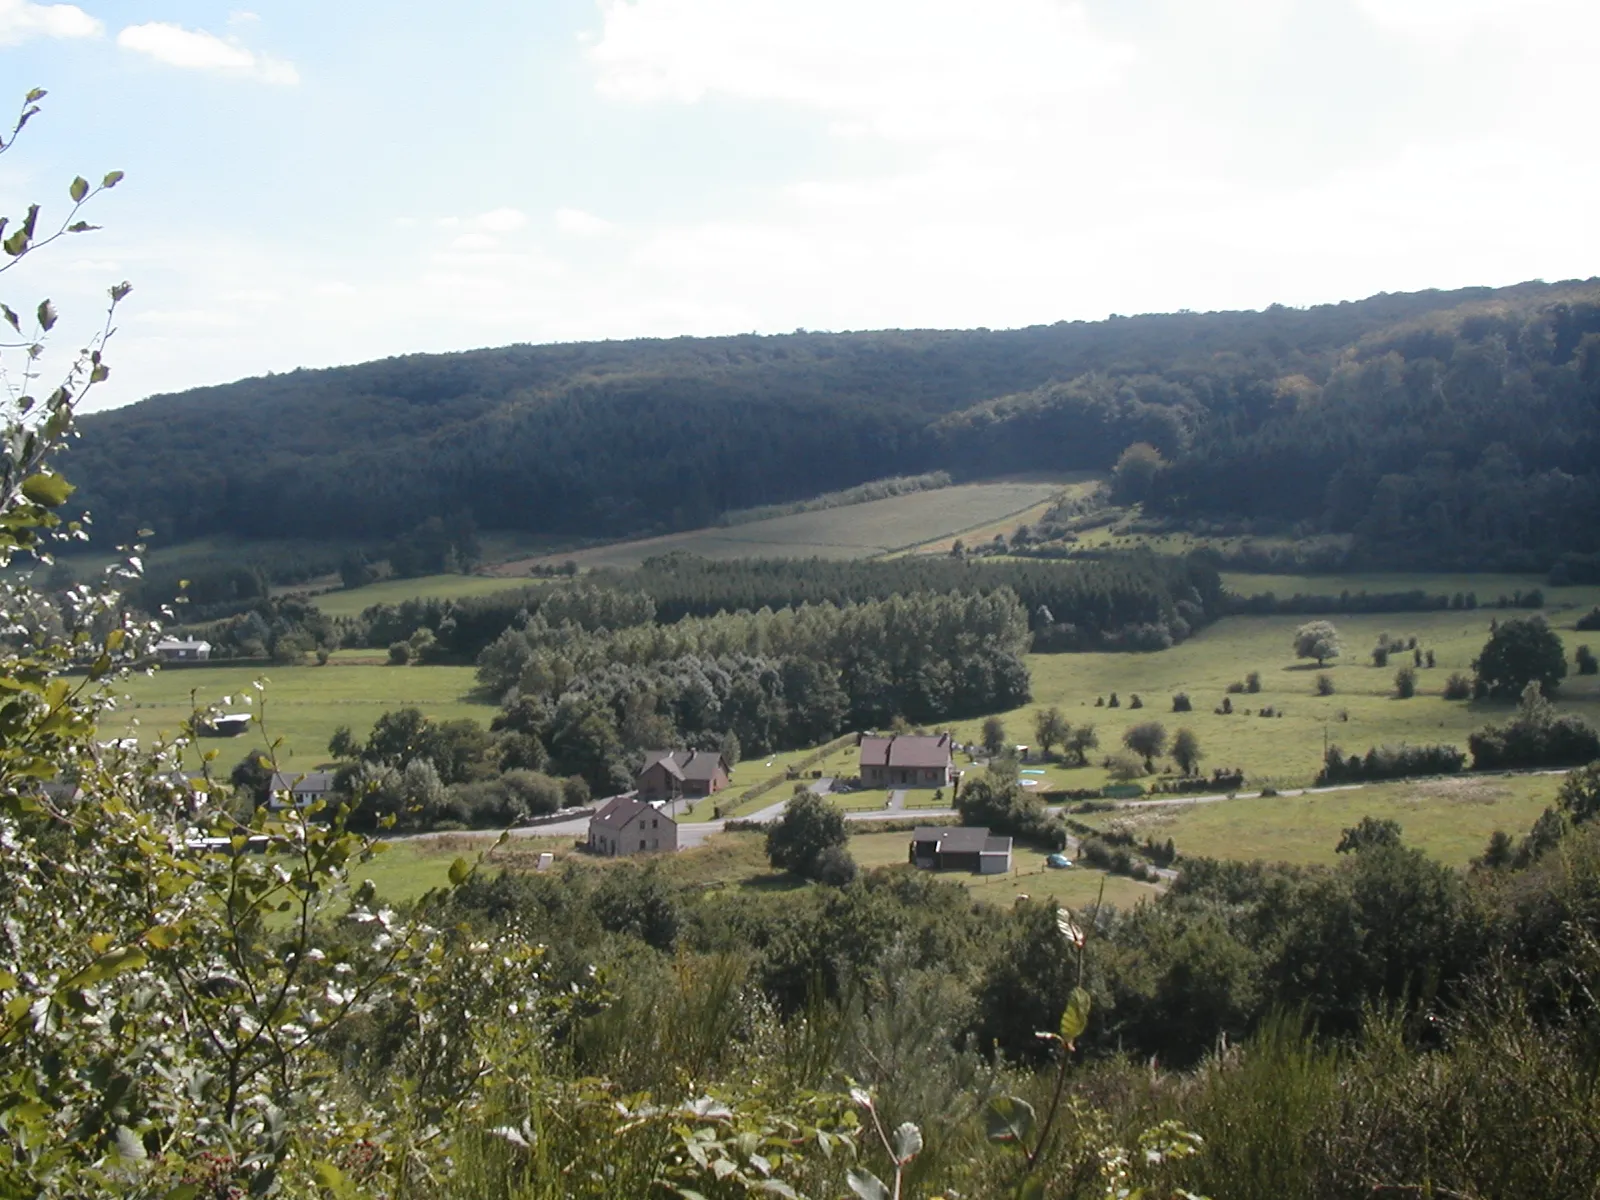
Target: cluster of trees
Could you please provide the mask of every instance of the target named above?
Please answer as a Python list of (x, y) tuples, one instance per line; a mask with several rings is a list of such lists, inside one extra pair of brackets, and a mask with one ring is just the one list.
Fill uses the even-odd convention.
[(520, 628), (506, 630), (479, 657), (479, 679), (506, 701), (498, 724), (539, 740), (555, 758), (600, 789), (631, 776), (630, 755), (666, 744), (719, 747), (729, 734), (747, 755), (818, 744), (846, 729), (888, 727), (897, 717), (920, 725), (1017, 706), (1029, 698), (1029, 677), (1020, 655), (1027, 641), (1026, 618), (1015, 598), (1003, 591), (987, 595), (923, 594), (845, 606), (820, 605), (588, 632), (570, 622), (552, 630), (538, 613)]
[(1454, 745), (1386, 746), (1370, 748), (1364, 756), (1355, 754), (1346, 755), (1338, 745), (1330, 745), (1326, 751), (1324, 765), (1318, 776), (1318, 784), (1372, 781), (1407, 777), (1453, 774), (1462, 770), (1467, 756)]
[(599, 579), (649, 594), (661, 621), (740, 610), (777, 609), (807, 603), (848, 604), (919, 592), (1009, 590), (1025, 605), (1036, 650), (1147, 648), (1144, 641), (1178, 642), (1216, 617), (1224, 601), (1220, 578), (1214, 569), (1200, 560), (1138, 554), (1074, 563), (1013, 562), (972, 564), (956, 558), (911, 556), (887, 560), (848, 561), (744, 560), (722, 563), (676, 553), (647, 561), (637, 572), (600, 573)]

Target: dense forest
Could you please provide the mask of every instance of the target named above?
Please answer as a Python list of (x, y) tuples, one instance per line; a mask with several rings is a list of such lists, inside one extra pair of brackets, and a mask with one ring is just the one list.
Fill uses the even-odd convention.
[[(808, 334), (512, 347), (272, 376), (165, 397), (85, 418), (68, 470), (83, 488), (78, 498), (116, 535), (145, 524), (167, 541), (207, 534), (348, 539), (378, 544), (432, 521), (573, 536), (621, 535), (708, 524), (730, 510), (784, 504), (896, 474), (947, 469), (958, 478), (1016, 469), (1110, 468), (1131, 444), (1147, 443), (1158, 456), (1136, 489), (1149, 514), (1234, 522), (1240, 529), (1354, 534), (1362, 562), (1549, 569), (1560, 557), (1600, 551), (1600, 480), (1595, 470), (1600, 402), (1600, 282), (1380, 296), (1301, 310), (1147, 316), (999, 331)], [(143, 447), (163, 446), (159, 470)]]

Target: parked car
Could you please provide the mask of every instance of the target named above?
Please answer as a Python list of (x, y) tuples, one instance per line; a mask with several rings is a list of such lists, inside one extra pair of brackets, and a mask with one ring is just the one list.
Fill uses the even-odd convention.
[(1075, 864), (1064, 855), (1058, 852), (1050, 854), (1046, 861), (1048, 867), (1060, 869), (1072, 868)]

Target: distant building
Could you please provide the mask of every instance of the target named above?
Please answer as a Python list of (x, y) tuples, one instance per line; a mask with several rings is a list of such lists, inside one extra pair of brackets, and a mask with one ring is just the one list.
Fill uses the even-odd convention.
[(913, 832), (910, 847), (910, 861), (917, 867), (936, 870), (964, 870), (984, 875), (1007, 873), (1011, 868), (1012, 841), (1010, 837), (991, 835), (987, 827), (918, 827)]
[(888, 737), (865, 735), (859, 741), (859, 773), (863, 787), (900, 787), (940, 788), (951, 785), (953, 772), (952, 739), (948, 733), (934, 735), (892, 735)]
[(587, 844), (592, 853), (614, 856), (665, 851), (674, 853), (677, 848), (677, 826), (675, 821), (654, 805), (629, 797), (618, 797), (596, 812), (589, 822)]
[(209, 659), (212, 648), (210, 643), (202, 640), (182, 639), (168, 637), (156, 642), (153, 648), (154, 653), (163, 661), (204, 661)]
[(638, 799), (645, 802), (683, 798), (702, 798), (713, 794), (728, 786), (731, 776), (731, 767), (719, 752), (702, 750), (658, 750), (647, 753), (644, 767), (636, 778), (635, 789)]
[(275, 808), (281, 808), (291, 804), (295, 807), (302, 808), (315, 801), (329, 799), (334, 791), (335, 773), (331, 771), (309, 771), (304, 773), (286, 772), (273, 772), (269, 783), (270, 805)]

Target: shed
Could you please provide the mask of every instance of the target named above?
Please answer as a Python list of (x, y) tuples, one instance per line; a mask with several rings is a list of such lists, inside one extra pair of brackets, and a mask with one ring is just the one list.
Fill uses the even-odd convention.
[(1012, 838), (991, 834), (987, 827), (917, 827), (913, 832), (910, 847), (910, 861), (918, 867), (936, 870), (967, 870), (981, 875), (1006, 873), (1011, 868)]

